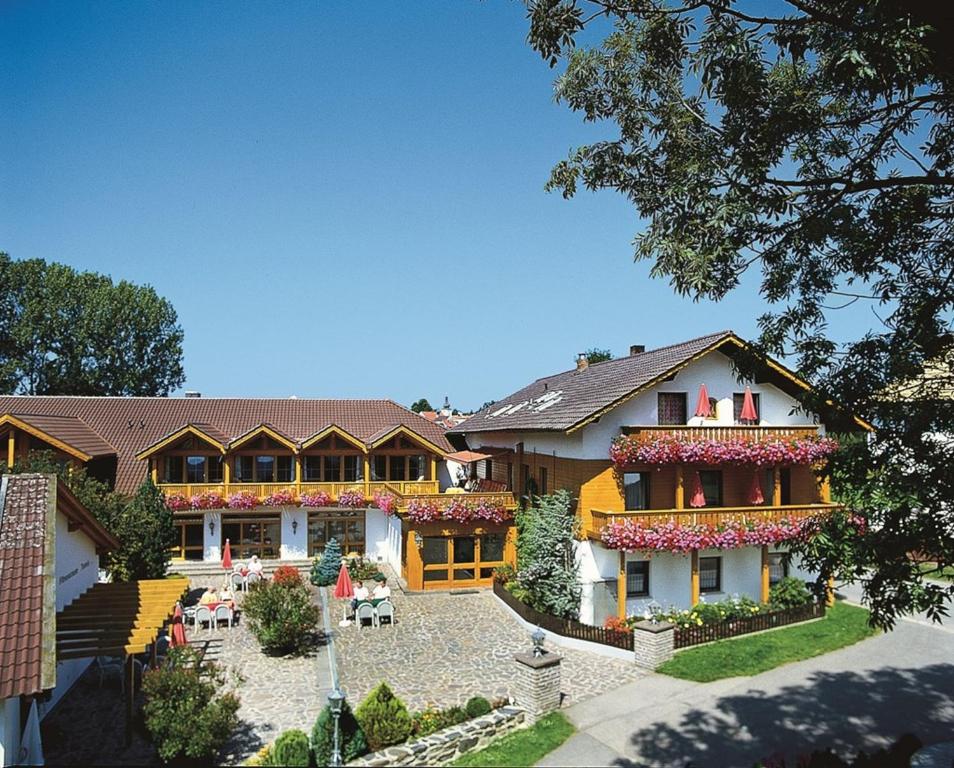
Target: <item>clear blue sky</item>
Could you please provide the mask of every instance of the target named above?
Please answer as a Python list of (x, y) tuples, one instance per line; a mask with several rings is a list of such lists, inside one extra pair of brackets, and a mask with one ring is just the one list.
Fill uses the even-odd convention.
[[(553, 71), (527, 47), (523, 5), (509, 0), (438, 0), (410, 3), (9, 2), (0, 5), (0, 130), (4, 139), (0, 159), (0, 248), (17, 258), (40, 257), (154, 286), (174, 303), (185, 331), (186, 388), (213, 395), (332, 397), (390, 397), (406, 405), (421, 396), (467, 409), (506, 394), (532, 379), (571, 367), (575, 353), (596, 345), (624, 355), (633, 342), (657, 346), (728, 327), (751, 337), (762, 309), (753, 280), (719, 306), (675, 297), (666, 282), (648, 279), (648, 263), (633, 264), (631, 240), (641, 225), (630, 206), (615, 193), (582, 194), (570, 202), (542, 190), (551, 166), (572, 148), (603, 133), (552, 100)], [(860, 314), (849, 323), (855, 333), (873, 318)]]

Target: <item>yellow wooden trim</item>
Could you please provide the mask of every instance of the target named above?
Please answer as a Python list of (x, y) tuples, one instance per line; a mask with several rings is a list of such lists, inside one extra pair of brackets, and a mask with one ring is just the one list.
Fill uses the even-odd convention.
[(298, 448), (297, 444), (268, 426), (263, 424), (255, 428), (244, 435), (232, 441), (229, 445), (229, 450), (234, 450), (238, 448), (260, 434), (264, 434), (283, 445), (294, 453), (298, 454)]
[(302, 443), (301, 449), (304, 450), (322, 440), (331, 434), (334, 434), (359, 449), (362, 453), (367, 454), (368, 450), (366, 444), (361, 441), (357, 438), (341, 428), (335, 425), (331, 425), (316, 433)]
[(691, 550), (691, 596), (690, 605), (693, 607), (699, 603), (700, 599), (700, 584), (699, 561), (699, 554), (698, 550)]
[[(0, 417), (0, 427), (4, 424), (9, 424), (27, 433), (80, 460), (87, 463), (93, 456), (88, 454), (73, 446), (58, 439), (10, 414), (6, 414)], [(10, 457), (10, 448), (8, 442), (8, 460)]]
[(191, 434), (206, 442), (218, 448), (222, 454), (226, 454), (226, 446), (221, 443), (194, 425), (189, 424), (176, 431), (167, 437), (143, 450), (134, 457), (140, 461), (149, 457), (166, 447), (176, 442), (188, 434)]
[(773, 467), (773, 500), (772, 502), (773, 506), (781, 506), (781, 472), (780, 467), (777, 465)]
[(767, 544), (761, 547), (761, 569), (760, 592), (760, 602), (767, 603), (769, 599), (770, 585), (769, 556), (769, 552)]
[(154, 485), (158, 485), (159, 481), (158, 476), (158, 461), (150, 460), (151, 467), (150, 472), (151, 478)]
[(8, 434), (7, 465), (7, 470), (11, 472), (15, 461), (15, 444), (16, 430), (11, 427)]
[(399, 434), (403, 434), (412, 440), (421, 444), (435, 453), (442, 457), (446, 456), (446, 452), (441, 448), (417, 433), (403, 425), (399, 425), (370, 445), (372, 449), (376, 448)]
[(680, 464), (676, 466), (675, 491), (675, 508), (679, 510), (684, 509), (684, 475), (683, 466)]

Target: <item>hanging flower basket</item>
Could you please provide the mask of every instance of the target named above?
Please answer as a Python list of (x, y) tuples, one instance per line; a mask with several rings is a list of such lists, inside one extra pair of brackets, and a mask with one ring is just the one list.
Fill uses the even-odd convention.
[(818, 436), (785, 438), (774, 436), (743, 437), (724, 440), (708, 439), (688, 440), (675, 434), (649, 438), (636, 435), (621, 435), (613, 440), (610, 450), (610, 458), (619, 469), (635, 465), (699, 464), (716, 465), (728, 464), (762, 466), (789, 465), (813, 465), (822, 463), (839, 448), (837, 441), (831, 438)]
[(259, 503), (258, 497), (254, 494), (248, 491), (244, 491), (230, 495), (228, 499), (228, 507), (232, 509), (251, 509), (256, 507)]
[(262, 501), (263, 505), (272, 507), (281, 506), (290, 506), (296, 503), (294, 494), (287, 489), (274, 492), (265, 497)]
[(181, 511), (192, 508), (190, 499), (182, 494), (175, 493), (173, 494), (168, 494), (165, 498), (166, 507), (173, 511)]
[(367, 501), (363, 493), (357, 489), (350, 489), (339, 494), (338, 501), (339, 506), (355, 509), (362, 508), (367, 506)]
[(601, 539), (608, 548), (630, 552), (639, 551), (655, 551), (685, 554), (697, 549), (731, 549), (749, 546), (771, 545), (807, 537), (817, 530), (818, 522), (814, 517), (807, 517), (798, 520), (731, 522), (717, 525), (702, 524), (682, 526), (672, 521), (648, 526), (636, 520), (628, 520), (606, 524), (601, 533)]
[(195, 510), (203, 510), (220, 509), (226, 506), (225, 500), (221, 494), (214, 492), (203, 492), (205, 493), (196, 494), (191, 497), (190, 504), (191, 508)]
[(373, 495), (373, 499), (372, 506), (376, 507), (384, 512), (388, 516), (392, 515), (397, 511), (398, 501), (397, 497), (393, 494), (385, 491), (376, 491)]
[(330, 494), (320, 491), (315, 493), (304, 493), (299, 497), (301, 506), (304, 507), (325, 507), (330, 506), (332, 500)]

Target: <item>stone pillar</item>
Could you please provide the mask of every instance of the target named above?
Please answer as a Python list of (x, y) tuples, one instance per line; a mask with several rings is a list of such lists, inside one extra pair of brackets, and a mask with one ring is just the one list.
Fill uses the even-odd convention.
[(517, 705), (525, 710), (528, 724), (532, 724), (549, 712), (559, 708), (561, 699), (561, 657), (551, 652), (546, 652), (541, 656), (535, 656), (531, 653), (519, 653), (515, 655), (514, 697)]
[(634, 624), (634, 653), (636, 665), (643, 668), (654, 670), (674, 656), (674, 624), (667, 622), (654, 623), (650, 621), (642, 621)]

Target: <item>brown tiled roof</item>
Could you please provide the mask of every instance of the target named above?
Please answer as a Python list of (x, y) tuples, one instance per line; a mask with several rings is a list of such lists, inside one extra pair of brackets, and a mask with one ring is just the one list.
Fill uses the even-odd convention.
[(575, 369), (540, 379), (483, 409), (462, 423), (448, 430), (450, 434), (516, 430), (568, 430), (603, 410), (626, 398), (645, 386), (677, 369), (695, 357), (731, 338), (738, 338), (730, 331), (722, 331), (695, 339), (613, 360), (592, 364), (582, 371)]
[(53, 566), (55, 491), (53, 477), (39, 474), (5, 475), (0, 484), (0, 621), (0, 701), (12, 696), (36, 694), (55, 685), (55, 658), (51, 652), (55, 641), (55, 590)]
[(373, 434), (381, 434), (401, 424), (447, 452), (454, 450), (445, 437), (445, 430), (390, 400), (334, 400), (296, 399), (99, 397), (63, 396), (0, 396), (0, 413), (26, 413), (74, 417), (81, 420), (117, 450), (116, 486), (119, 491), (132, 492), (146, 476), (146, 463), (135, 458), (137, 454), (164, 437), (189, 424), (208, 432), (215, 430), (230, 441), (265, 423), (299, 443), (332, 423), (366, 443)]
[(95, 458), (115, 454), (117, 450), (112, 446), (80, 419), (74, 416), (65, 416), (37, 413), (26, 413), (14, 412), (10, 415), (30, 426), (47, 435), (69, 445), (83, 453)]

